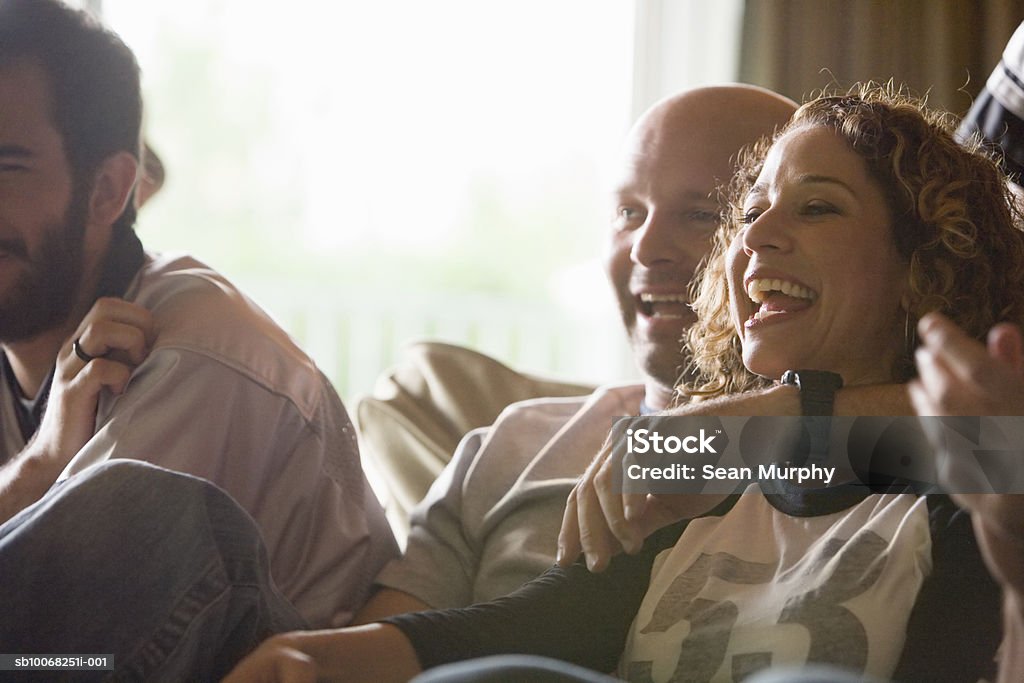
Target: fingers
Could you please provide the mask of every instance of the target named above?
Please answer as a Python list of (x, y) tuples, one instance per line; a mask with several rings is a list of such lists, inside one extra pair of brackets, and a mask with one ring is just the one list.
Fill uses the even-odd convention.
[[(73, 351), (71, 347), (76, 339), (79, 343), (79, 348), (86, 354), (95, 358), (106, 357), (134, 366), (142, 362), (147, 355), (154, 337), (154, 326), (151, 314), (144, 307), (118, 299), (104, 298), (97, 301), (82, 321), (64, 353), (64, 358), (71, 358)], [(88, 363), (75, 354), (73, 366)], [(77, 366), (68, 370), (77, 372)]]
[(117, 395), (123, 392), (131, 375), (131, 368), (118, 362), (98, 358), (84, 365), (80, 371), (69, 379), (54, 382), (43, 419), (33, 441), (42, 456), (63, 467), (85, 444), (93, 436), (99, 395), (104, 388)]
[(919, 322), (918, 327), (924, 354), (939, 365), (941, 369), (962, 380), (976, 379), (987, 372), (990, 358), (985, 348), (969, 337), (957, 326), (944, 316), (934, 313), (924, 316)]
[(710, 509), (721, 500), (722, 496), (700, 494), (630, 493), (623, 492), (622, 473), (627, 459), (624, 433), (614, 428), (601, 450), (588, 467), (569, 495), (558, 539), (557, 563), (564, 567), (573, 563), (583, 553), (589, 570), (599, 572), (606, 568), (614, 555), (624, 550), (632, 554), (640, 551), (647, 536), (658, 529), (686, 517), (691, 517)]
[(921, 347), (915, 353), (915, 360), (918, 372), (918, 378), (908, 383), (907, 390), (916, 413), (924, 416), (949, 414), (951, 407), (943, 405), (944, 401), (954, 393), (957, 382), (955, 376), (941, 355), (932, 350)]
[(940, 414), (939, 409), (931, 399), (931, 394), (925, 390), (920, 380), (913, 380), (907, 383), (907, 389), (914, 411), (921, 416), (932, 416)]
[[(559, 536), (559, 549), (557, 560), (562, 567), (573, 563), (581, 552), (585, 554), (588, 567), (593, 571), (603, 571), (613, 555), (624, 549), (630, 552), (639, 551), (643, 541), (626, 517), (626, 510), (618, 475), (621, 468), (621, 449), (615, 449), (616, 434), (614, 430), (606, 440), (604, 445), (571, 492), (563, 518), (563, 524)], [(625, 498), (636, 508), (636, 494)], [(640, 505), (644, 498), (640, 495)]]
[(104, 358), (97, 358), (87, 364), (69, 381), (65, 392), (70, 397), (77, 393), (88, 393), (95, 394), (101, 389), (106, 389), (118, 395), (123, 392), (131, 375), (132, 368), (122, 363)]
[[(589, 482), (586, 477), (577, 486), (577, 511), (579, 522), (579, 534), (580, 542), (589, 570), (599, 572), (605, 569), (613, 554), (620, 549), (606, 519), (596, 487), (600, 485), (595, 476)], [(602, 477), (601, 482), (606, 481)]]
[(604, 569), (614, 552), (618, 551), (618, 545), (606, 522), (602, 505), (597, 488), (607, 483), (607, 474), (601, 474), (609, 454), (609, 441), (605, 445), (569, 494), (563, 518), (562, 528), (559, 532), (557, 562), (562, 567), (572, 564), (581, 553), (585, 553), (588, 567), (593, 571), (600, 571)]
[[(907, 386), (914, 409), (922, 415), (1024, 415), (1024, 340), (1018, 327), (1007, 324), (995, 325), (989, 333), (985, 345), (973, 341), (946, 318), (932, 314), (921, 319), (919, 329), (923, 344), (915, 356), (920, 377)], [(1024, 590), (1024, 496), (969, 493), (953, 493), (954, 501), (971, 511), (975, 534), (990, 570), (1001, 584), (1016, 591)], [(944, 445), (928, 434), (939, 454), (940, 481), (953, 492), (982, 490), (972, 485), (957, 486), (960, 476), (977, 476), (961, 468), (966, 464), (944, 450)]]
[[(987, 414), (991, 412), (985, 404), (984, 388), (998, 382), (999, 367), (983, 345), (968, 337), (963, 331), (944, 316), (937, 314), (928, 314), (919, 321), (919, 333), (923, 344), (915, 353), (919, 379), (908, 386), (912, 402), (919, 415)], [(998, 338), (1006, 345), (1002, 334)]]
[[(133, 370), (148, 354), (154, 330), (151, 314), (140, 306), (117, 299), (99, 299), (83, 319), (73, 337), (66, 341), (59, 354), (46, 410), (33, 442), (40, 455), (56, 466), (63, 467), (92, 437), (95, 429), (96, 413), (102, 391), (107, 390), (115, 394), (123, 394)], [(81, 354), (75, 352), (75, 339), (79, 342)]]
[(622, 457), (611, 452), (595, 475), (595, 489), (602, 516), (601, 520), (593, 519), (594, 523), (602, 522), (613, 538), (609, 542), (614, 554), (620, 547), (628, 553), (633, 554), (639, 551), (646, 535), (639, 532), (637, 523), (644, 518), (647, 509), (648, 493), (625, 493), (620, 481), (623, 464)]
[(297, 649), (289, 646), (279, 636), (266, 641), (244, 659), (224, 678), (222, 683), (316, 683), (318, 674), (316, 664), (311, 657)]
[(998, 378), (1010, 367), (1018, 375), (1024, 367), (1024, 343), (1019, 327), (1008, 323), (1002, 323), (993, 327), (988, 334), (987, 346), (983, 346), (963, 332), (958, 326), (941, 314), (932, 313), (923, 317), (919, 323), (919, 331), (926, 357), (938, 363), (938, 367), (960, 380), (981, 383)]
[(922, 415), (1015, 415), (1024, 413), (1024, 345), (1019, 328), (1006, 324), (997, 325), (990, 331), (987, 346), (972, 339), (945, 317), (930, 313), (919, 322), (919, 330), (922, 342), (915, 355), (919, 378), (907, 388), (916, 410)]
[(579, 528), (577, 506), (577, 490), (574, 486), (568, 497), (563, 515), (562, 525), (558, 537), (557, 544), (556, 563), (563, 568), (571, 565), (582, 552), (579, 537)]
[(640, 493), (624, 493), (621, 496), (625, 518), (628, 522), (635, 522), (643, 517), (647, 509), (647, 505), (649, 498), (648, 494)]
[(1007, 323), (1002, 323), (992, 328), (987, 339), (987, 347), (990, 356), (1008, 365), (1019, 375), (1024, 371), (1024, 340), (1018, 327)]
[[(65, 353), (66, 358), (76, 361), (68, 371), (73, 372), (77, 371), (76, 364), (87, 365), (95, 359), (105, 358), (133, 366), (139, 365), (147, 356), (149, 348), (144, 332), (137, 327), (108, 321), (103, 321), (90, 326), (82, 335), (71, 341), (72, 354)], [(74, 349), (74, 341), (77, 341), (82, 352), (92, 357), (92, 359), (82, 358)]]
[(605, 519), (596, 489), (595, 478), (598, 467), (596, 461), (589, 468), (570, 493), (564, 514), (562, 527), (559, 533), (558, 544), (557, 563), (564, 567), (571, 565), (581, 553), (585, 554), (588, 568), (592, 571), (602, 571), (607, 565), (614, 553), (618, 552), (620, 548)]

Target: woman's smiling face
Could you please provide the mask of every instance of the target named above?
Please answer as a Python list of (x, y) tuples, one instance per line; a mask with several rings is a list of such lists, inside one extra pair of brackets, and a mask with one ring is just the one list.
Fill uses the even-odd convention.
[(833, 130), (819, 125), (791, 130), (773, 145), (755, 184), (746, 197), (743, 208), (742, 228), (733, 239), (727, 255), (731, 314), (742, 344), (744, 365), (754, 373), (777, 380), (786, 369), (815, 369), (839, 372), (847, 385), (892, 381), (895, 363), (904, 350), (904, 312), (900, 302), (908, 291), (908, 267), (898, 252), (892, 236), (892, 218), (882, 190), (869, 173), (865, 162)]

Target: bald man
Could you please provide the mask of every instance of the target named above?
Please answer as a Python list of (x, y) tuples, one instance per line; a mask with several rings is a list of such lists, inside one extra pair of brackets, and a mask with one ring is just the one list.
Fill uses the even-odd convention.
[(795, 110), (794, 102), (766, 90), (750, 86), (732, 85), (693, 89), (662, 100), (641, 116), (627, 137), (613, 203), (606, 266), (636, 363), (644, 376), (641, 384), (602, 387), (588, 397), (529, 400), (508, 407), (491, 428), (471, 431), (413, 516), (406, 555), (387, 566), (376, 579), (379, 590), (357, 617), (357, 623), (407, 611), (465, 605), (505, 595), (552, 565), (565, 501), (573, 485), (602, 444), (613, 418), (666, 409), (683, 364), (680, 339), (694, 319), (687, 295), (688, 285), (708, 248), (721, 211), (716, 189), (731, 178), (736, 152), (785, 123)]

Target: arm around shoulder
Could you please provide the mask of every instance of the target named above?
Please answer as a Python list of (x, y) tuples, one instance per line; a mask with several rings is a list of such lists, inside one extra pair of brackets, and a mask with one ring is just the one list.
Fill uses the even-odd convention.
[(835, 414), (849, 416), (906, 416), (915, 414), (906, 384), (875, 384), (842, 388), (836, 393), (835, 402)]
[[(786, 385), (776, 385), (769, 388), (713, 398), (705, 401), (683, 404), (668, 411), (669, 415), (751, 416), (757, 415), (801, 416), (800, 392), (794, 387)], [(835, 415), (864, 416), (914, 415), (906, 384), (878, 384), (845, 387), (836, 392), (834, 410)]]
[(381, 587), (374, 593), (370, 599), (356, 614), (353, 620), (352, 625), (362, 625), (391, 616), (404, 613), (428, 610), (432, 607), (412, 594), (401, 590), (385, 587)]

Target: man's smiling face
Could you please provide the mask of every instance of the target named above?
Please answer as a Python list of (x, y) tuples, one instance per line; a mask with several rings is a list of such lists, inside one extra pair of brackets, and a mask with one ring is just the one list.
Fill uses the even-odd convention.
[(717, 188), (731, 179), (738, 151), (786, 122), (796, 108), (792, 102), (763, 89), (736, 85), (693, 89), (657, 104), (636, 123), (626, 142), (620, 176), (613, 192), (612, 227), (606, 265), (637, 365), (646, 377), (648, 407), (664, 409), (683, 370), (682, 337), (696, 318), (689, 306), (688, 288), (695, 271), (711, 246), (711, 239), (719, 223), (721, 207)]
[(42, 68), (30, 61), (0, 67), (0, 342), (8, 343), (24, 340), (63, 322), (74, 304), (82, 273), (82, 247), (85, 223), (87, 193), (77, 193), (61, 137), (52, 122), (52, 108), (48, 80)]

